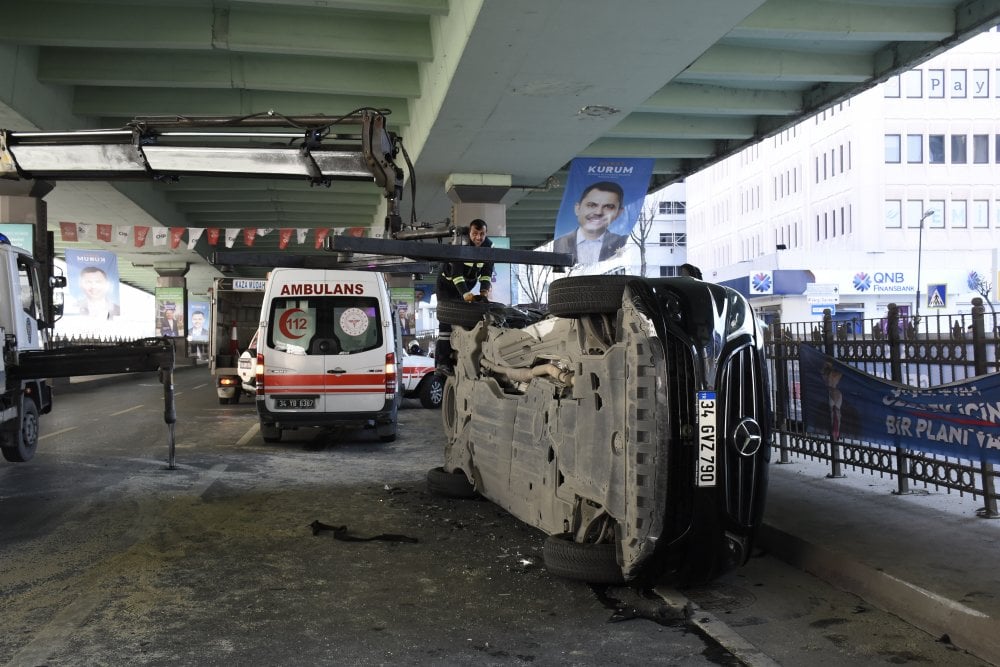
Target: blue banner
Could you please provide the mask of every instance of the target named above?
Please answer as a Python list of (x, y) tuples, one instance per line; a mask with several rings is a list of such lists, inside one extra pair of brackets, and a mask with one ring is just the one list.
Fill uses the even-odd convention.
[(925, 389), (910, 387), (867, 374), (822, 353), (808, 345), (799, 345), (802, 408), (806, 431), (831, 437), (835, 440), (850, 439), (977, 461), (1000, 463), (1000, 374), (978, 376), (968, 380)]
[(555, 224), (553, 252), (571, 254), (574, 264), (587, 264), (612, 258), (618, 254), (627, 242), (629, 234), (641, 213), (654, 163), (653, 159), (595, 158), (576, 158), (572, 162), (562, 201)]

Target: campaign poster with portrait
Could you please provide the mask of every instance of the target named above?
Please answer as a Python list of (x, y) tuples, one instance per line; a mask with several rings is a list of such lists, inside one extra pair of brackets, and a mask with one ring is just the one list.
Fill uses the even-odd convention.
[(401, 335), (408, 336), (415, 335), (416, 329), (416, 317), (415, 288), (409, 287), (394, 287), (390, 289), (390, 298), (399, 315), (400, 324), (402, 328)]
[(66, 249), (65, 254), (67, 269), (67, 285), (70, 297), (64, 311), (67, 316), (78, 316), (95, 322), (104, 322), (113, 319), (121, 314), (119, 287), (119, 274), (116, 253), (97, 250), (80, 250)]
[(157, 287), (155, 291), (156, 315), (156, 330), (158, 336), (172, 337), (184, 337), (185, 327), (184, 321), (185, 317), (185, 289), (181, 287)]
[(193, 343), (207, 343), (209, 338), (209, 333), (211, 324), (210, 315), (209, 302), (205, 301), (189, 301), (187, 309), (187, 340)]
[(620, 253), (641, 213), (654, 163), (654, 159), (610, 158), (577, 158), (572, 161), (560, 208), (555, 222), (553, 252), (571, 254), (574, 263), (592, 263), (609, 259)]

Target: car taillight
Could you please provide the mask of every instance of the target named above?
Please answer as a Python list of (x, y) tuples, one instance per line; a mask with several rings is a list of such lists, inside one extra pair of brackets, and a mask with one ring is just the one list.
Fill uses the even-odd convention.
[(385, 394), (387, 400), (394, 398), (397, 388), (397, 372), (394, 353), (387, 353), (385, 361)]
[(264, 367), (264, 357), (263, 353), (258, 353), (256, 363), (255, 376), (256, 392), (258, 396), (263, 396), (265, 392)]

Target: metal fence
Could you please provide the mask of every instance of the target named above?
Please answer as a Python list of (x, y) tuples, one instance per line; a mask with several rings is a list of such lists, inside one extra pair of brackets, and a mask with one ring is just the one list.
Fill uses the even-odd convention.
[(836, 440), (804, 430), (799, 379), (799, 348), (806, 344), (867, 373), (911, 386), (928, 387), (1000, 371), (1000, 321), (991, 307), (988, 313), (981, 298), (974, 298), (971, 314), (939, 314), (910, 317), (901, 316), (896, 305), (890, 303), (886, 318), (834, 322), (828, 309), (821, 323), (783, 323), (776, 318), (765, 334), (774, 400), (777, 452), (781, 462), (788, 462), (791, 454), (829, 462), (829, 477), (842, 477), (845, 467), (896, 479), (896, 494), (911, 494), (913, 485), (983, 498), (984, 506), (976, 512), (982, 517), (997, 518), (996, 472), (991, 464), (847, 439)]

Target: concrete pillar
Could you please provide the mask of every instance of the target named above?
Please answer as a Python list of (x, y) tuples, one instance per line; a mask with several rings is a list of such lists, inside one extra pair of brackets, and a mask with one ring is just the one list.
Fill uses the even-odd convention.
[(506, 237), (506, 205), (501, 202), (511, 188), (511, 176), (496, 174), (452, 174), (446, 180), (446, 192), (453, 203), (452, 218), (453, 224), (466, 227), (470, 221), (477, 218), (486, 220), (490, 237)]
[[(175, 346), (176, 363), (180, 364), (185, 363), (189, 357), (194, 356), (194, 350), (189, 350), (186, 335), (187, 293), (185, 276), (189, 269), (189, 264), (185, 262), (156, 263), (153, 267), (157, 274), (156, 285), (156, 316), (155, 321), (156, 335), (168, 335), (166, 328), (170, 319), (175, 322), (176, 333), (172, 335)], [(167, 311), (172, 303), (174, 311), (171, 315)]]

